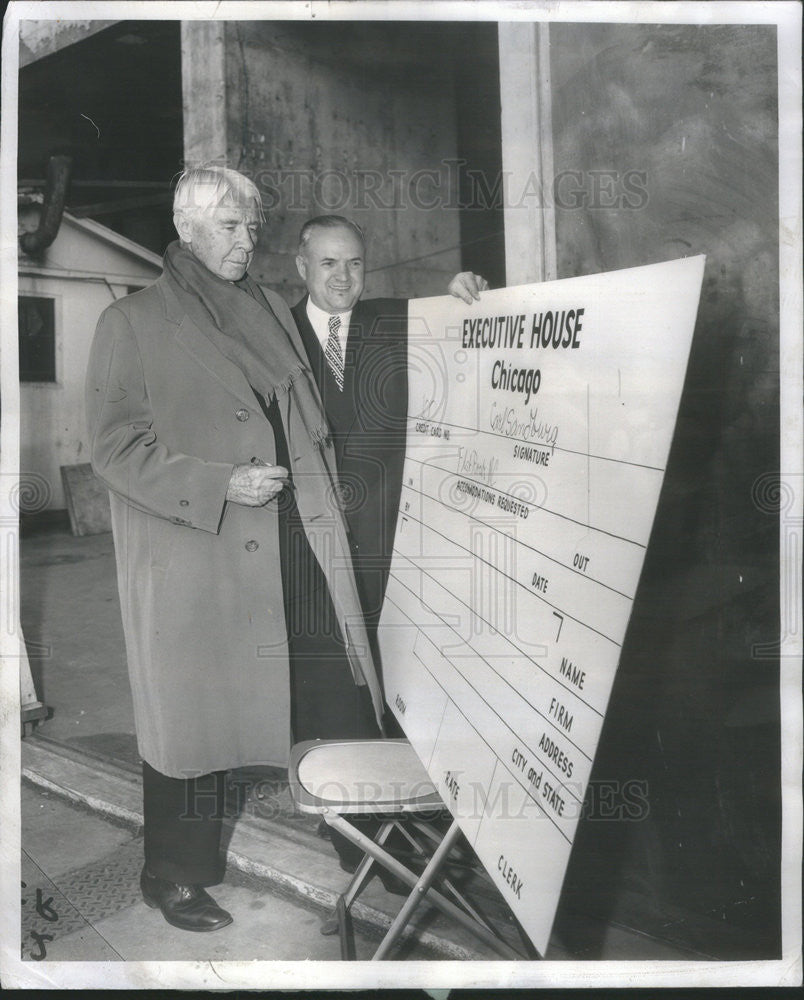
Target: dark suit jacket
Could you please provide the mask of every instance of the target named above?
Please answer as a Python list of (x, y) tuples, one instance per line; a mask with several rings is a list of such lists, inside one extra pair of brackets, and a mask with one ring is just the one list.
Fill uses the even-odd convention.
[(344, 389), (339, 390), (331, 373), (320, 344), (306, 314), (307, 296), (291, 310), (300, 332), (321, 394), (332, 433), (347, 522), (351, 532), (356, 573), (368, 626), (376, 625), (387, 581), (400, 498), (405, 448), (408, 386), (407, 379), (407, 300), (381, 299), (359, 301), (352, 312), (346, 347)]

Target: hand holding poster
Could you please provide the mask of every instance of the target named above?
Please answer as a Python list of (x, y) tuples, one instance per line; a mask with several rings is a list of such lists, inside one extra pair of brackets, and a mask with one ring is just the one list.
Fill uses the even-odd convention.
[(639, 268), (489, 292), (470, 307), (449, 298), (418, 299), (409, 304), (409, 401), (407, 451), (393, 559), (380, 630), (386, 697), (430, 775), (480, 859), (541, 953), (548, 940), (649, 538), (670, 447), (700, 295), (704, 258), (699, 256)]

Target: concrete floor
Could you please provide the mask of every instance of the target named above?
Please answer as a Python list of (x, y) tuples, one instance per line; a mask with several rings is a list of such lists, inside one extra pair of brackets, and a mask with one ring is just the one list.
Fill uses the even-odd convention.
[[(22, 957), (39, 961), (41, 955), (52, 961), (148, 961), (243, 960), (334, 961), (339, 959), (339, 937), (321, 935), (322, 913), (293, 900), (266, 893), (265, 885), (229, 870), (223, 883), (211, 891), (218, 902), (237, 917), (231, 925), (213, 934), (195, 934), (172, 927), (142, 901), (137, 882), (142, 863), (142, 838), (72, 805), (42, 789), (22, 785), (22, 819), (25, 836), (22, 857)], [(358, 959), (369, 959), (377, 944), (358, 933), (355, 940)]]
[(129, 687), (116, 580), (112, 537), (109, 533), (78, 538), (57, 524), (50, 530), (41, 530), (21, 540), (21, 618), (33, 677), (40, 700), (53, 709), (53, 716), (40, 729), (50, 737), (80, 745), (90, 743), (92, 737), (105, 736), (107, 743), (114, 734), (134, 735), (132, 701)]

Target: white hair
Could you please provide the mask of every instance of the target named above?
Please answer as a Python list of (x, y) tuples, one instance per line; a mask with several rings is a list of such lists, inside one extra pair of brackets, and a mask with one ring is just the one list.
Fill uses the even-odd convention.
[(223, 166), (211, 164), (187, 169), (182, 174), (177, 183), (174, 195), (173, 208), (174, 213), (189, 216), (212, 213), (219, 205), (226, 204), (244, 206), (255, 203), (260, 221), (265, 222), (260, 193), (255, 184), (249, 178), (234, 170)]

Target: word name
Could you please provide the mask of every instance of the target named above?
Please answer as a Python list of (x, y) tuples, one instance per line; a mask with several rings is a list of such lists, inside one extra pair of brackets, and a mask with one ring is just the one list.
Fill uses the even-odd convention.
[(579, 668), (570, 660), (566, 657), (562, 657), (560, 668), (560, 673), (565, 677), (580, 690), (583, 690), (585, 678), (585, 671)]

